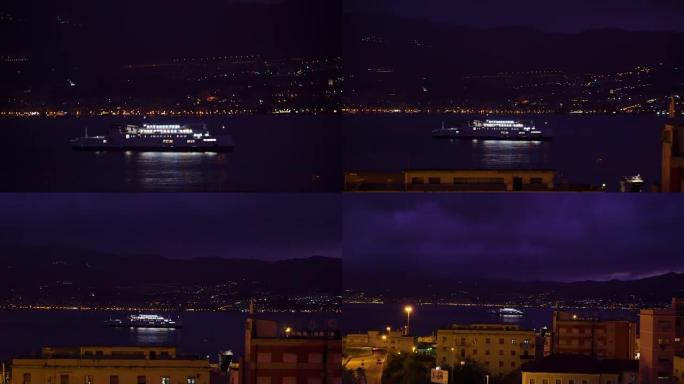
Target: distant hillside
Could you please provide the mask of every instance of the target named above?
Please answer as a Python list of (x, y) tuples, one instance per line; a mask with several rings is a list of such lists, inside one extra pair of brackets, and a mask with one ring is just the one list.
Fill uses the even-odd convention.
[(379, 15), (350, 13), (345, 15), (343, 22), (343, 42), (345, 62), (349, 71), (361, 73), (370, 65), (383, 65), (396, 67), (400, 70), (417, 73), (428, 73), (436, 76), (442, 74), (472, 74), (553, 69), (574, 72), (612, 72), (630, 69), (638, 65), (680, 65), (684, 64), (684, 33), (654, 32), (637, 32), (612, 29), (592, 30), (576, 34), (549, 33), (526, 28), (516, 27), (485, 29), (468, 28), (420, 20), (411, 20)]
[(190, 259), (173, 259), (151, 255), (143, 255), (126, 257), (87, 250), (58, 247), (45, 248), (23, 248), (8, 246), (0, 246), (0, 252), (3, 256), (0, 266), (0, 288), (29, 292), (40, 286), (51, 287), (57, 282), (75, 287), (106, 291), (120, 287), (175, 286), (214, 285), (238, 281), (241, 290), (248, 290), (251, 285), (261, 292), (275, 292), (282, 294), (326, 293), (338, 295), (341, 291), (341, 259), (320, 256), (271, 262), (271, 261), (211, 257)]
[(667, 302), (673, 297), (684, 297), (684, 273), (669, 273), (651, 277), (633, 280), (588, 281), (566, 282), (538, 281), (523, 281), (453, 276), (449, 277), (443, 272), (436, 272), (432, 275), (415, 271), (411, 273), (411, 284), (376, 280), (371, 284), (363, 273), (345, 271), (344, 288), (392, 298), (408, 297), (425, 298), (445, 298), (466, 302), (470, 301), (497, 302), (532, 299), (540, 301), (575, 301), (597, 299), (628, 303), (650, 303)]

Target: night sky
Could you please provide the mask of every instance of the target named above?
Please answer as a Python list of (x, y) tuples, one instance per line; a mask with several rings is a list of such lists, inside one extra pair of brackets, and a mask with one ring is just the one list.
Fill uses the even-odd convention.
[(341, 225), (339, 196), (332, 194), (181, 194), (61, 194), (3, 194), (0, 198), (0, 242), (10, 245), (43, 246), (61, 245), (125, 256), (143, 254), (179, 258), (205, 257), (210, 256), (232, 258), (255, 258), (267, 260), (310, 257), (316, 255), (332, 257), (341, 257), (340, 237)]
[[(373, 271), (380, 276), (426, 276), (447, 271), (454, 276), (501, 279), (561, 281), (631, 279), (669, 272), (684, 271), (681, 243), (682, 229), (684, 225), (684, 198), (679, 196), (602, 194), (473, 194), (469, 195), (437, 194), (402, 194), (398, 195), (346, 195), (343, 204), (344, 213), (343, 224), (345, 284), (352, 285), (357, 277)], [(385, 279), (400, 284), (405, 284), (404, 279)]]
[(418, 18), (472, 27), (485, 28), (507, 26), (522, 26), (546, 31), (563, 32), (579, 32), (587, 29), (608, 28), (617, 28), (631, 30), (669, 30), (684, 31), (684, 3), (680, 0), (560, 0), (556, 1), (540, 0), (520, 0), (516, 1), (502, 0), (430, 0), (426, 1), (408, 0), (347, 0), (344, 4), (346, 11), (376, 12), (410, 18)]

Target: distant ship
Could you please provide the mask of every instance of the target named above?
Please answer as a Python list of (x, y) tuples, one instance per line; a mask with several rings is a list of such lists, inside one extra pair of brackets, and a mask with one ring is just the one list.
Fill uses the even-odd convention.
[(550, 129), (537, 128), (533, 121), (501, 120), (488, 120), (475, 120), (467, 121), (456, 127), (445, 127), (443, 123), (441, 128), (432, 130), (432, 137), (437, 138), (462, 139), (501, 140), (536, 141), (548, 141), (552, 140)]
[(514, 308), (500, 308), (498, 312), (500, 317), (522, 317), (524, 316), (524, 312)]
[(76, 138), (71, 140), (72, 148), (76, 150), (109, 150), (142, 151), (167, 151), (204, 152), (224, 152), (231, 151), (233, 147), (233, 141), (231, 135), (219, 135), (215, 136), (210, 133), (205, 124), (143, 124), (142, 126), (134, 125), (111, 125), (106, 136), (89, 136), (86, 129), (85, 136)]
[(176, 329), (183, 328), (183, 325), (169, 318), (157, 315), (139, 314), (132, 314), (124, 319), (109, 319), (104, 322), (104, 326), (115, 327), (140, 328), (159, 328)]

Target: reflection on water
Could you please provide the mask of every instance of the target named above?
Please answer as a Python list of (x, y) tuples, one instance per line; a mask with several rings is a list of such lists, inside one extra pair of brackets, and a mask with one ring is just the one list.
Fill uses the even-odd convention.
[(169, 345), (174, 344), (174, 341), (179, 335), (180, 330), (165, 328), (133, 328), (125, 329), (125, 328), (121, 330), (128, 332), (130, 341), (140, 345)]
[[(203, 186), (208, 183), (207, 172), (212, 169), (215, 173), (215, 180), (217, 184), (223, 183), (227, 180), (229, 154), (213, 152), (133, 152), (127, 151), (125, 155), (126, 182), (134, 185), (138, 188), (145, 189), (191, 190)], [(208, 185), (206, 187), (213, 187)]]
[(539, 141), (522, 141), (500, 140), (471, 140), (473, 162), (479, 162), (483, 168), (534, 168), (549, 162), (550, 144)]

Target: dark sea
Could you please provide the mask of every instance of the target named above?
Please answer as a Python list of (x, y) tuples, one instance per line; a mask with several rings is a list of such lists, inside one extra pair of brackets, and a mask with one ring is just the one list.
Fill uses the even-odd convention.
[[(502, 319), (496, 311), (499, 307), (480, 306), (412, 305), (414, 309), (411, 315), (410, 322), (411, 333), (415, 335), (430, 335), (440, 328), (447, 327), (453, 324), (497, 323), (505, 322), (511, 324), (516, 324), (526, 329), (539, 329), (545, 326), (552, 328), (552, 308), (517, 308), (525, 312), (523, 317)], [(405, 305), (395, 304), (344, 304), (343, 309), (343, 315), (342, 328), (343, 334), (349, 333), (362, 332), (369, 330), (382, 330), (389, 326), (396, 328), (404, 326), (406, 322), (406, 314), (403, 309)], [(638, 311), (632, 310), (611, 310), (599, 308), (562, 309), (585, 316), (597, 316), (603, 319), (629, 320), (637, 322), (638, 318)]]
[(398, 171), (409, 169), (554, 169), (559, 180), (566, 179), (569, 183), (600, 185), (605, 182), (608, 191), (618, 191), (620, 177), (639, 174), (643, 177), (645, 190), (650, 190), (651, 183), (660, 179), (661, 154), (661, 129), (668, 118), (655, 116), (601, 115), (571, 115), (487, 116), (486, 118), (532, 120), (538, 125), (550, 128), (553, 133), (553, 142), (484, 141), (432, 139), (431, 130), (440, 127), (443, 121), (447, 126), (458, 124), (465, 120), (485, 118), (481, 116), (449, 115), (398, 114), (394, 115), (348, 115), (343, 118), (344, 136), (343, 165), (345, 170), (368, 171)]
[[(339, 191), (342, 185), (340, 119), (334, 116), (282, 116), (261, 115), (251, 116), (189, 118), (70, 118), (44, 118), (0, 119), (0, 135), (4, 138), (0, 155), (0, 191), (109, 191), (271, 191), (275, 192), (324, 191)], [(186, 123), (206, 123), (211, 132), (222, 131), (232, 136), (235, 144), (233, 153), (98, 152), (72, 151), (69, 141), (72, 137), (83, 136), (87, 126), (89, 135), (105, 134), (110, 124), (121, 123), (137, 124), (148, 123)]]
[[(128, 315), (124, 312), (73, 311), (40, 311), (14, 310), (12, 311), (0, 311), (0, 362), (8, 360), (15, 356), (39, 353), (42, 346), (117, 345), (166, 345), (177, 346), (181, 354), (201, 356), (209, 355), (212, 360), (216, 360), (216, 354), (222, 350), (232, 350), (237, 356), (243, 352), (244, 344), (244, 327), (247, 314), (239, 312), (186, 312), (178, 314), (161, 314), (167, 317), (179, 318), (185, 327), (177, 330), (149, 329), (136, 329), (105, 327), (102, 322), (111, 318), (122, 318)], [(283, 326), (291, 326), (296, 329), (323, 329), (329, 326), (330, 320), (338, 321), (340, 314), (336, 313), (257, 313), (256, 318), (276, 320)]]

